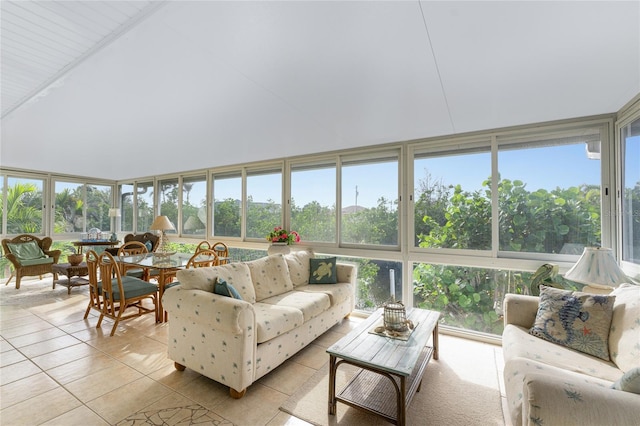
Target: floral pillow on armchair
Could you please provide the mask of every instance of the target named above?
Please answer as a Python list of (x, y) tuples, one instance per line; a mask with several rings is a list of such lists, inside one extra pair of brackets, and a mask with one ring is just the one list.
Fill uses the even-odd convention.
[(608, 345), (608, 339), (613, 311), (615, 296), (568, 291), (541, 285), (540, 299), (539, 306), (534, 324), (530, 331), (532, 335), (606, 360), (610, 360)]

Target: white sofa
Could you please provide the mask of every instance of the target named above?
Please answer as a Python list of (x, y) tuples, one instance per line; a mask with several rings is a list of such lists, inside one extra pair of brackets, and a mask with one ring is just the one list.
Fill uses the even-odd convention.
[[(177, 279), (180, 284), (165, 290), (162, 303), (169, 317), (168, 355), (179, 371), (187, 367), (229, 387), (232, 398), (243, 397), (247, 387), (282, 363), (352, 312), (355, 300), (356, 266), (349, 264), (336, 264), (337, 284), (309, 284), (311, 251), (296, 251), (286, 255), (278, 254), (247, 262), (234, 263), (213, 267), (182, 270), (177, 272)], [(240, 294), (242, 300), (213, 293), (213, 287), (218, 276), (231, 284)]]
[(505, 297), (505, 325), (502, 342), (505, 365), (504, 372), (504, 382), (509, 413), (513, 425), (640, 425), (640, 394), (611, 388), (615, 381), (619, 381), (624, 373), (635, 376), (635, 387), (639, 384), (637, 374), (640, 367), (640, 286), (624, 284), (610, 293), (615, 297), (608, 338), (609, 361), (533, 336), (529, 332), (535, 321), (539, 303), (538, 297), (509, 294)]

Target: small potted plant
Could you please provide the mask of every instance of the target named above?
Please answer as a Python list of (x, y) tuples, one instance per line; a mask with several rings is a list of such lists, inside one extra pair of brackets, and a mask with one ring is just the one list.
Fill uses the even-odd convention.
[(298, 243), (300, 242), (300, 235), (295, 231), (289, 231), (279, 226), (278, 226), (266, 236), (267, 241), (271, 242), (271, 246), (268, 251), (269, 254), (272, 254), (276, 252), (285, 253), (289, 253), (289, 248), (286, 246)]

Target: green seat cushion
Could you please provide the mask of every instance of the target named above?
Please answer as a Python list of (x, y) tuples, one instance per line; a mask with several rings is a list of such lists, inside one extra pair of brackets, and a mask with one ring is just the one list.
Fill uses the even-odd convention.
[(55, 259), (48, 257), (42, 257), (44, 258), (30, 259), (20, 259), (20, 264), (23, 266), (30, 266), (44, 264), (52, 264), (54, 260)]
[(130, 269), (126, 271), (126, 276), (129, 276), (137, 278), (142, 278), (144, 274), (144, 269), (139, 268), (141, 269), (135, 268), (137, 269)]
[[(158, 289), (155, 284), (133, 277), (127, 276), (121, 278), (126, 298), (132, 298), (155, 293)], [(114, 278), (113, 283), (113, 300), (120, 301), (120, 293), (117, 287), (117, 282)]]
[(30, 241), (23, 243), (8, 243), (8, 247), (12, 254), (13, 254), (19, 259), (22, 264), (24, 260), (29, 260), (36, 259), (45, 258), (46, 256), (36, 241)]

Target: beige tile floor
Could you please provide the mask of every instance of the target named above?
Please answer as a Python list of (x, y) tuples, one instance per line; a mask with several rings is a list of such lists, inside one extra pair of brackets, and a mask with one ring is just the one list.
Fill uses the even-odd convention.
[(121, 323), (114, 337), (109, 336), (113, 322), (105, 318), (100, 329), (96, 329), (97, 316), (94, 310), (86, 321), (83, 317), (88, 299), (86, 287), (73, 288), (69, 296), (65, 287), (51, 288), (51, 277), (43, 280), (24, 280), (19, 291), (12, 285), (0, 285), (0, 421), (3, 426), (16, 425), (122, 425), (146, 424), (279, 425), (305, 425), (309, 424), (280, 411), (279, 407), (329, 359), (325, 350), (360, 322), (357, 317), (342, 321), (278, 368), (249, 387), (244, 398), (237, 400), (230, 399), (228, 388), (188, 369), (179, 373), (166, 356), (167, 324), (158, 324), (148, 315)]

